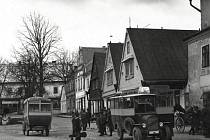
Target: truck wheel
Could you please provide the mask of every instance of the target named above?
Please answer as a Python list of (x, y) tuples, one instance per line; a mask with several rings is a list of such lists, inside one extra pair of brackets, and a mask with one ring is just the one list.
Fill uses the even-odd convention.
[(126, 132), (130, 135), (132, 135), (133, 125), (135, 123), (133, 119), (129, 117), (127, 117), (126, 119), (125, 117), (124, 123), (124, 127)]
[(169, 127), (167, 126), (165, 126), (162, 130), (161, 128), (160, 135), (160, 140), (171, 140), (172, 139), (172, 135)]
[(133, 140), (142, 140), (142, 134), (140, 128), (136, 127), (134, 127), (133, 132)]
[(124, 133), (122, 127), (121, 128), (119, 124), (117, 124), (117, 130), (118, 138), (119, 140), (123, 140), (123, 137)]
[(49, 136), (49, 130), (48, 129), (44, 130), (46, 131), (46, 136)]

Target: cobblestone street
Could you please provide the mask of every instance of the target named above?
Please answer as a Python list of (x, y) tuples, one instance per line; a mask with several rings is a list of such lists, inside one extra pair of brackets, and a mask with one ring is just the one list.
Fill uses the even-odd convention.
[[(22, 132), (22, 126), (21, 124), (11, 125), (1, 125), (0, 128), (0, 140), (70, 140), (70, 138), (68, 138), (68, 136), (71, 132), (72, 128), (71, 127), (71, 118), (53, 117), (52, 126), (52, 130), (51, 128), (49, 137), (43, 136), (39, 133), (35, 132), (30, 132), (30, 136), (24, 136)], [(87, 136), (86, 138), (82, 138), (82, 140), (117, 140), (117, 135), (115, 131), (112, 137), (107, 135), (103, 136), (99, 136), (99, 134), (97, 131), (95, 123), (92, 123), (90, 128), (87, 129)], [(187, 133), (181, 134), (177, 134), (175, 131), (175, 137), (174, 135), (173, 140), (207, 140), (209, 139), (202, 137), (204, 136), (196, 135), (188, 135)], [(132, 140), (132, 137), (125, 135), (125, 140)]]

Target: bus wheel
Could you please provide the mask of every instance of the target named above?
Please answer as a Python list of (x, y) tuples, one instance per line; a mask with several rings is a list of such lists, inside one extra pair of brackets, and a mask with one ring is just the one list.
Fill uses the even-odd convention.
[(160, 140), (171, 140), (172, 139), (172, 135), (169, 127), (167, 126), (165, 126), (162, 130), (161, 128), (160, 135)]
[(133, 140), (142, 140), (142, 134), (140, 128), (136, 127), (134, 127), (133, 132)]
[(117, 126), (117, 132), (119, 140), (123, 140), (123, 137), (124, 133), (122, 127), (120, 127), (119, 123)]

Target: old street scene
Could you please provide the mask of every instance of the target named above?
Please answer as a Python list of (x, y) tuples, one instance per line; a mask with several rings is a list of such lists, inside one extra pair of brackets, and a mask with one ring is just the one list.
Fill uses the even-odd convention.
[(0, 3), (1, 30), (0, 35), (1, 50), (0, 55), (0, 140), (134, 140), (210, 140), (210, 9), (210, 0), (116, 0), (112, 1), (106, 0), (44, 0), (40, 1), (24, 0), (7, 0)]

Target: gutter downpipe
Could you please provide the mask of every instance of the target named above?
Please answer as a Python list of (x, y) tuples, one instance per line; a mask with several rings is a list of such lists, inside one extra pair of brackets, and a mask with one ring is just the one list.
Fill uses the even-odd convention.
[(197, 10), (197, 11), (201, 12), (201, 10), (192, 4), (192, 0), (189, 0), (190, 4), (190, 6)]

